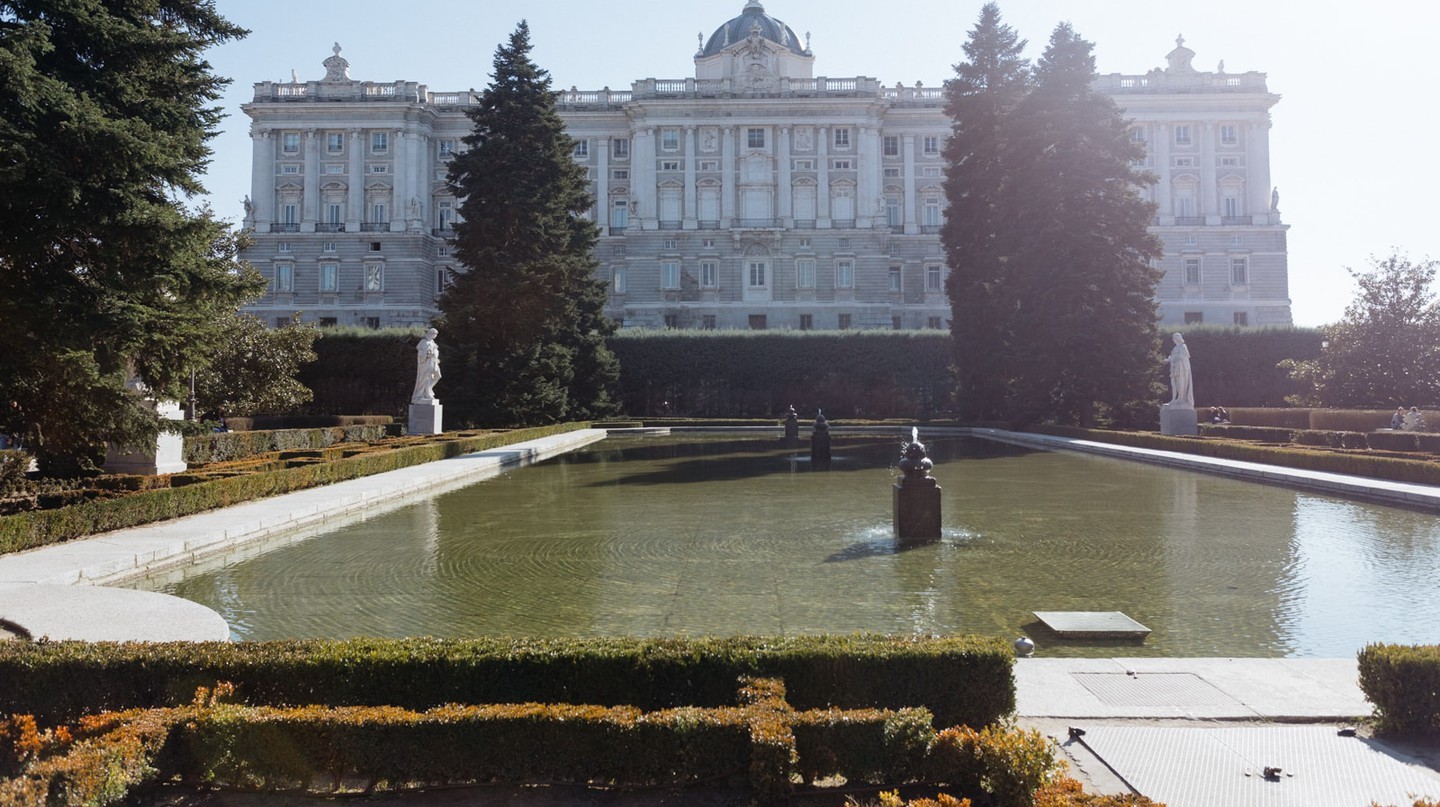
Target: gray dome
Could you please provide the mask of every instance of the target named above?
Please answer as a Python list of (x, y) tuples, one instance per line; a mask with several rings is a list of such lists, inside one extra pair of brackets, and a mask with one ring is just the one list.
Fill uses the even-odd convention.
[(806, 56), (810, 55), (793, 30), (782, 22), (766, 14), (759, 0), (749, 0), (741, 15), (730, 20), (716, 30), (708, 40), (699, 56), (706, 57), (718, 54), (727, 47), (747, 38), (754, 26), (758, 25), (762, 37), (787, 49), (796, 54)]

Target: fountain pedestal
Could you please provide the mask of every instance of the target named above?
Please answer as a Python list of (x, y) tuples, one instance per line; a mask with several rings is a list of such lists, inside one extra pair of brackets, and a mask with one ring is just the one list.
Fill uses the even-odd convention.
[(903, 540), (932, 540), (941, 538), (941, 489), (936, 480), (928, 475), (934, 463), (926, 455), (925, 446), (919, 442), (917, 430), (912, 430), (912, 440), (903, 447), (901, 459), (898, 464), (904, 475), (893, 487), (893, 527), (896, 538)]
[(821, 412), (817, 412), (817, 416), (811, 436), (811, 470), (829, 470), (831, 462), (831, 440), (828, 423)]
[(799, 440), (798, 414), (792, 404), (784, 414), (784, 444), (788, 446), (798, 446)]

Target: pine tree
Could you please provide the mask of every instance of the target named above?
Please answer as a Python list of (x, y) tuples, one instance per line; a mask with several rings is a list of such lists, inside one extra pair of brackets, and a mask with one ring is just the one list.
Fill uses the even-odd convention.
[(611, 410), (606, 388), (618, 378), (618, 364), (603, 342), (614, 326), (604, 315), (605, 287), (594, 275), (596, 264), (591, 256), (599, 231), (585, 216), (593, 204), (584, 170), (572, 160), (573, 145), (556, 110), (549, 74), (531, 62), (529, 28), (524, 21), (495, 53), (493, 80), (468, 114), (474, 125), (464, 142), (468, 148), (453, 160), (448, 178), (453, 192), (462, 199), (455, 231), (456, 256), (467, 269), (441, 298), (445, 400), (462, 422), (490, 425), (549, 422), (603, 415)]
[(151, 0), (147, 2), (0, 0), (0, 344), (0, 430), (22, 433), (46, 473), (67, 474), (93, 465), (108, 440), (133, 445), (153, 435), (159, 426), (124, 389), (127, 373), (137, 375), (156, 396), (180, 398), (190, 372), (224, 341), (223, 318), (261, 290), (263, 282), (237, 258), (239, 241), (228, 225), (185, 204), (202, 189), (198, 178), (222, 113), (213, 105), (227, 81), (213, 75), (201, 56), (206, 48), (245, 35), (204, 0)]
[(1033, 89), (1008, 118), (1008, 181), (1001, 215), (1009, 235), (1007, 276), (1013, 291), (1013, 309), (1008, 309), (1010, 344), (1003, 354), (1011, 378), (1006, 414), (1023, 424), (1043, 418), (1087, 424), (1101, 413), (1116, 417), (1153, 398), (1157, 363), (1155, 290), (1161, 273), (1150, 262), (1162, 253), (1158, 240), (1147, 231), (1155, 209), (1140, 193), (1154, 178), (1133, 166), (1144, 156), (1143, 147), (1129, 139), (1127, 122), (1111, 99), (1094, 91), (1094, 48), (1066, 23), (1057, 26), (1036, 68)]
[(998, 5), (987, 2), (963, 49), (968, 60), (955, 66), (956, 77), (946, 83), (947, 113), (954, 121), (945, 148), (948, 213), (941, 234), (951, 272), (946, 287), (952, 309), (951, 330), (956, 345), (957, 405), (962, 418), (983, 419), (1000, 415), (1004, 398), (1004, 374), (997, 364), (1006, 341), (1005, 326), (1006, 296), (1004, 222), (999, 214), (1000, 199), (1005, 189), (1006, 172), (1002, 159), (1006, 135), (1003, 123), (1029, 89), (1030, 64), (1020, 56), (1026, 44), (1010, 26), (1002, 24)]

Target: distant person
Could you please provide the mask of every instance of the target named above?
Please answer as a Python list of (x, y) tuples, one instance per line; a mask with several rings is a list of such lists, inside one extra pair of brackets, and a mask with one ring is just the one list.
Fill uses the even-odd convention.
[(1403, 406), (1398, 406), (1391, 419), (1390, 424), (1390, 430), (1401, 430), (1404, 428), (1405, 414), (1405, 410)]
[(1426, 425), (1423, 416), (1416, 406), (1412, 406), (1407, 414), (1405, 414), (1403, 426), (1404, 430), (1420, 432), (1426, 430)]

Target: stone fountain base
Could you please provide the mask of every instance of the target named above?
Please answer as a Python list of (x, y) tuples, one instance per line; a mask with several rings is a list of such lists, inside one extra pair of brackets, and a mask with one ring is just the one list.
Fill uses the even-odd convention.
[(896, 538), (906, 540), (940, 539), (941, 535), (941, 489), (934, 479), (927, 478), (918, 480), (906, 480), (893, 485), (893, 527)]

